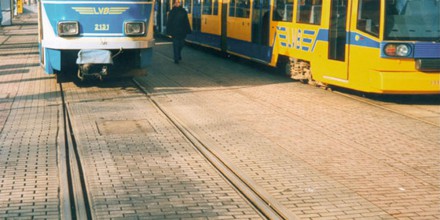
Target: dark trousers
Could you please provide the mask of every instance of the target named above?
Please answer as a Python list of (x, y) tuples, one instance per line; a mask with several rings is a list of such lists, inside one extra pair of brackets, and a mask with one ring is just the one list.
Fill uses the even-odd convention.
[(185, 40), (185, 38), (173, 38), (173, 47), (174, 57), (174, 61), (177, 62), (182, 59), (181, 55), (181, 52), (184, 46)]

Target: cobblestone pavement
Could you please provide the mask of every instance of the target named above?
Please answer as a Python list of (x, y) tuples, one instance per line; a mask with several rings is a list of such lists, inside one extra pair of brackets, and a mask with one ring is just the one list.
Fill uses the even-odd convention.
[(107, 82), (105, 87), (78, 87), (73, 83), (65, 85), (66, 95), (71, 113), (81, 157), (84, 168), (92, 209), (94, 219), (121, 218), (160, 219), (199, 219), (261, 219), (260, 215), (226, 182), (188, 142), (168, 120), (148, 100), (145, 96), (129, 84), (125, 86), (116, 81), (113, 86)]
[[(262, 219), (261, 215), (208, 163), (152, 104), (145, 96), (128, 84), (116, 81), (113, 86), (111, 82), (102, 86), (77, 85), (73, 82), (64, 84), (65, 93), (72, 119), (74, 131), (86, 180), (92, 219)], [(62, 125), (60, 97), (55, 78), (44, 74), (38, 63), (36, 26), (17, 25), (3, 29), (6, 36), (1, 45), (0, 85), (1, 122), (0, 143), (0, 218), (47, 219), (64, 219), (64, 200), (59, 167), (60, 160), (59, 153), (60, 148), (59, 135)]]
[(18, 20), (14, 20), (14, 26), (0, 27), (0, 218), (21, 219), (59, 219), (62, 215), (61, 209), (63, 201), (60, 192), (59, 178), (57, 142), (59, 123), (60, 106), (57, 86), (52, 77), (44, 74), (38, 63), (37, 25), (23, 25), (36, 20), (36, 14), (23, 16)]
[(211, 55), (189, 48), (184, 49), (183, 61), (178, 65), (171, 64), (171, 46), (167, 43), (158, 43), (153, 64), (146, 78), (142, 79), (154, 99), (187, 124), (201, 137), (226, 156), (244, 172), (300, 217), (306, 219), (440, 219), (440, 133), (438, 127), (323, 90), (291, 81), (280, 76), (257, 70), (254, 64), (244, 65), (226, 59), (220, 60)]
[[(243, 64), (187, 47), (183, 52), (183, 61), (177, 65), (171, 62), (171, 45), (167, 42), (159, 42), (155, 50), (153, 65), (148, 68), (149, 76), (136, 78), (149, 90), (152, 98), (189, 127), (214, 152), (223, 155), (245, 174), (286, 207), (302, 219), (440, 219), (440, 142), (439, 127), (323, 90), (295, 82), (275, 74), (270, 74), (251, 63)], [(69, 107), (85, 173), (93, 217), (97, 219), (165, 219), (260, 219), (260, 215), (217, 173), (154, 106), (133, 85), (112, 81), (100, 85), (67, 83), (65, 87)], [(61, 110), (59, 92), (53, 76), (45, 75), (38, 65), (37, 25), (18, 25), (35, 21), (35, 16), (23, 16), (17, 25), (0, 29), (0, 218), (33, 218), (62, 219), (64, 199), (60, 182), (59, 132)]]

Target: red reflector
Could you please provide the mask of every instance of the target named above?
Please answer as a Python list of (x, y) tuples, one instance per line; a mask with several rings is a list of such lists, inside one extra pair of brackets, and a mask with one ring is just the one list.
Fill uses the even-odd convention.
[(388, 56), (396, 56), (396, 45), (392, 44), (388, 44), (387, 46), (386, 44), (385, 50), (385, 54)]

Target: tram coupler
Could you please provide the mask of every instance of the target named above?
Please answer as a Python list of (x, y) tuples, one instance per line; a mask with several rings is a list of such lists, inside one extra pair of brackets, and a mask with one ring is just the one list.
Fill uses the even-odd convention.
[(113, 64), (113, 60), (111, 55), (111, 51), (107, 50), (79, 50), (78, 57), (76, 62), (78, 65), (78, 78), (83, 81), (86, 78), (96, 78), (102, 80), (104, 76), (108, 76), (108, 66)]

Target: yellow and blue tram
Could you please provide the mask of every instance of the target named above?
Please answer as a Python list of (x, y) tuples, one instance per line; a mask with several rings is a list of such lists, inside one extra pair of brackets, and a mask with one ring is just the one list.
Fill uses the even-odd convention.
[[(182, 5), (188, 11), (193, 31), (186, 41), (237, 55), (273, 66), (285, 66), (287, 72), (292, 78), (306, 82), (337, 86), (372, 93), (397, 94), (440, 94), (440, 0), (235, 0), (182, 0)], [(159, 9), (163, 12), (170, 8), (171, 0), (160, 0), (165, 7)], [(162, 12), (161, 17), (166, 17)]]
[(39, 35), (40, 63), (47, 74), (58, 73), (78, 68), (77, 73), (79, 78), (94, 77), (100, 78), (115, 75), (134, 75), (143, 74), (144, 68), (151, 63), (152, 55), (152, 49), (154, 45), (153, 26), (154, 0), (114, 0), (110, 1), (74, 0), (39, 0)]

